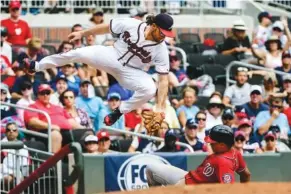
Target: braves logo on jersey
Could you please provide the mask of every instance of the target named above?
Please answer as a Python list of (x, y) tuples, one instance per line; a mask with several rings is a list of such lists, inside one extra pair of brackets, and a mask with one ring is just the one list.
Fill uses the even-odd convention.
[(129, 32), (127, 31), (125, 31), (122, 37), (124, 42), (128, 44), (128, 51), (132, 53), (139, 58), (140, 58), (143, 63), (149, 63), (152, 59), (150, 54), (151, 53), (143, 49), (143, 47), (140, 47), (136, 44), (138, 43), (133, 43), (130, 39), (131, 36)]

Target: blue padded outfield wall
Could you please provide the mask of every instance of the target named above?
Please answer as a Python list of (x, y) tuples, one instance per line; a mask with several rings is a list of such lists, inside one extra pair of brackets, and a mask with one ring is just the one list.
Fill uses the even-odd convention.
[[(143, 154), (128, 154), (111, 155), (105, 155), (101, 156), (99, 155), (83, 154), (84, 174), (83, 173), (84, 183), (84, 193), (108, 192), (111, 191), (130, 190), (143, 189), (148, 187), (145, 174), (145, 168), (148, 163), (163, 163), (170, 164), (185, 170), (195, 169), (202, 162), (207, 154), (162, 153), (153, 155)], [(252, 174), (252, 181), (263, 181), (282, 182), (291, 181), (291, 152), (284, 152), (286, 153), (275, 154), (243, 155)], [(239, 181), (237, 176), (237, 181)]]

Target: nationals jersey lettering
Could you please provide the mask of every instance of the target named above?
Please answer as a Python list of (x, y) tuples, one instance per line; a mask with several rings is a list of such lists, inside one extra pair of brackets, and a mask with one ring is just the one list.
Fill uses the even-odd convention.
[(235, 176), (234, 172), (238, 173), (244, 171), (246, 167), (246, 165), (241, 153), (233, 149), (231, 149), (231, 150), (225, 153), (221, 154), (213, 154), (207, 157), (199, 167), (195, 170), (189, 172), (185, 177), (186, 184), (190, 184), (211, 183), (233, 183), (235, 180)]
[(114, 47), (118, 56), (118, 59), (122, 65), (126, 65), (135, 68), (143, 70), (147, 69), (147, 67), (151, 65), (155, 65), (156, 71), (159, 73), (169, 73), (169, 55), (167, 47), (164, 41), (159, 43), (145, 39), (145, 31), (147, 24), (135, 19), (131, 18), (118, 18), (110, 20), (110, 28), (111, 32), (119, 37), (115, 43), (114, 42)]

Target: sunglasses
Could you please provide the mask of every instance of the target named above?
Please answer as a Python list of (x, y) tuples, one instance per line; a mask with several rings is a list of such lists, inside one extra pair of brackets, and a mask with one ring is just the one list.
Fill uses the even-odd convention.
[(6, 132), (17, 132), (17, 129), (7, 129)]
[(275, 138), (269, 137), (271, 138), (266, 138), (265, 141), (267, 142), (272, 141), (273, 143), (274, 139)]
[(239, 72), (248, 72), (248, 69), (244, 67), (240, 67), (236, 70)]
[(7, 94), (7, 91), (5, 90), (1, 90), (2, 95), (3, 94)]
[(33, 87), (30, 86), (26, 86), (28, 87), (22, 88), (22, 91), (29, 90)]
[(283, 106), (276, 105), (272, 105), (272, 109), (273, 108), (281, 109), (282, 107)]
[(241, 142), (245, 141), (245, 138), (241, 136), (239, 136), (235, 138), (235, 141), (241, 141)]
[(206, 118), (196, 118), (197, 121), (206, 121)]
[(64, 96), (64, 99), (73, 99), (75, 97), (73, 96)]
[(46, 95), (50, 95), (52, 93), (48, 90), (44, 90), (46, 91), (39, 92), (39, 95), (43, 96)]

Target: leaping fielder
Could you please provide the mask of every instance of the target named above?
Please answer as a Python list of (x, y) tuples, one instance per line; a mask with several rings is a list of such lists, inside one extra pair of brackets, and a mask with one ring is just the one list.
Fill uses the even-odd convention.
[[(167, 46), (164, 41), (165, 37), (174, 37), (174, 33), (172, 32), (173, 20), (171, 16), (162, 13), (155, 16), (148, 16), (145, 23), (135, 19), (130, 18), (112, 19), (109, 24), (101, 24), (89, 29), (71, 33), (68, 37), (71, 42), (75, 40), (80, 39), (84, 36), (111, 33), (118, 36), (118, 40), (114, 44), (114, 46), (105, 46), (97, 45), (74, 49), (65, 53), (57, 54), (45, 57), (39, 62), (30, 61), (27, 59), (24, 60), (25, 65), (32, 71), (39, 71), (55, 67), (59, 67), (72, 62), (79, 62), (87, 64), (101, 70), (105, 71), (115, 77), (118, 82), (125, 88), (134, 91), (134, 95), (127, 101), (123, 101), (119, 107), (111, 113), (105, 117), (104, 121), (106, 125), (112, 125), (119, 119), (122, 114), (129, 112), (140, 107), (157, 94), (157, 112), (163, 112), (167, 96), (168, 86), (169, 59)], [(159, 76), (158, 89), (152, 79), (143, 69), (153, 64)], [(155, 124), (150, 122), (150, 127)]]

